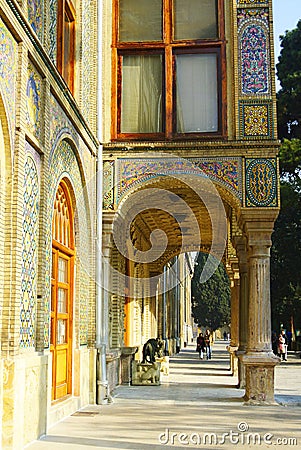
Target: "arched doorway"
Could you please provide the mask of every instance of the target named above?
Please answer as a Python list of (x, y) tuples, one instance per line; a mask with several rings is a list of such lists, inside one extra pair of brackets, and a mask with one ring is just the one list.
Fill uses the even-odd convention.
[(52, 400), (57, 400), (71, 393), (72, 385), (72, 323), (73, 301), (74, 259), (75, 254), (74, 245), (74, 217), (67, 180), (62, 180), (59, 185), (55, 197), (52, 226), (52, 266), (51, 289), (51, 344), (50, 349), (52, 353)]

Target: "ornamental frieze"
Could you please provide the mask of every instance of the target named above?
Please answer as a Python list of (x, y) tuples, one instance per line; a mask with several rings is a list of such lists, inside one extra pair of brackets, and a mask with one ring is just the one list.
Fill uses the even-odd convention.
[[(214, 182), (223, 186), (234, 194), (237, 198), (242, 199), (241, 164), (241, 158), (229, 157), (177, 159), (168, 157), (166, 158), (127, 158), (129, 159), (122, 158), (118, 159), (116, 165), (116, 194), (118, 203), (125, 194), (133, 188), (151, 179), (162, 176), (191, 175), (207, 177)], [(108, 192), (108, 182), (104, 181), (107, 190)], [(108, 172), (108, 165), (106, 165), (105, 172)]]

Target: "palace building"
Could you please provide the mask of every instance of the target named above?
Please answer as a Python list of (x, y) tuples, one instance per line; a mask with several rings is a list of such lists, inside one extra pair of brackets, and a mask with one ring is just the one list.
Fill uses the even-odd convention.
[(48, 431), (50, 426), (84, 406), (109, 402), (116, 386), (131, 381), (131, 361), (142, 361), (142, 346), (151, 338), (159, 338), (164, 344), (164, 355), (173, 355), (192, 340), (190, 281), (194, 265), (192, 253), (201, 251), (213, 255), (201, 274), (204, 282), (210, 277), (220, 260), (225, 264), (231, 283), (231, 342), (229, 348), (232, 372), (237, 374), (247, 403), (272, 403), (274, 399), (274, 367), (278, 362), (271, 349), (270, 296), (270, 274), (269, 263), (272, 231), (279, 211), (279, 200), (273, 35), (272, 0), (16, 0), (0, 0), (0, 196), (0, 349), (0, 426), (3, 449), (19, 449)]

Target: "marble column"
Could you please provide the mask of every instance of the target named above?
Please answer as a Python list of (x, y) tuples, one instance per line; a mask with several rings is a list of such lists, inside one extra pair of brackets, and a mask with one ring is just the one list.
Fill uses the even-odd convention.
[(275, 217), (268, 217), (268, 213), (262, 212), (260, 218), (245, 214), (243, 220), (243, 229), (247, 238), (247, 255), (249, 274), (249, 287), (248, 296), (249, 300), (248, 317), (248, 330), (246, 352), (241, 359), (246, 368), (245, 377), (245, 400), (249, 403), (261, 404), (274, 403), (274, 366), (279, 363), (279, 359), (273, 354), (271, 346), (271, 320), (270, 297), (270, 258), (271, 236), (273, 229)]
[(111, 270), (110, 270), (112, 247), (112, 232), (113, 212), (104, 212), (103, 217), (102, 254), (102, 266), (101, 289), (101, 301), (99, 307), (101, 310), (97, 311), (98, 329), (99, 336), (97, 346), (98, 351), (96, 364), (97, 370), (97, 404), (103, 404), (111, 401), (110, 390), (107, 375), (107, 357), (109, 342), (109, 308), (111, 285)]

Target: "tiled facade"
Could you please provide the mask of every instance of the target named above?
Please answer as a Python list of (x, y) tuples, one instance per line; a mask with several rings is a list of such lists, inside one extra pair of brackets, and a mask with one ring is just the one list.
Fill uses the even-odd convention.
[[(92, 95), (96, 90), (96, 75), (93, 70), (97, 45), (95, 12), (93, 7), (77, 9), (76, 16), (79, 23), (77, 39), (85, 39), (85, 48), (77, 53), (78, 62), (75, 71), (74, 100), (53, 65), (56, 53), (56, 15), (57, 1), (32, 0), (17, 2), (11, 1), (1, 2), (0, 37), (0, 149), (1, 153), (0, 264), (1, 384), (0, 388), (1, 416), (1, 449), (19, 449), (46, 432), (48, 426), (79, 408), (95, 400), (95, 389), (92, 383), (85, 381), (95, 377), (95, 352), (94, 347), (95, 333), (93, 305), (95, 301), (94, 267), (95, 173), (98, 144), (95, 134), (96, 97)], [(71, 396), (61, 405), (51, 403), (51, 378), (50, 327), (52, 216), (55, 193), (62, 178), (69, 181), (76, 234), (75, 289), (73, 311), (73, 379)], [(83, 65), (87, 68), (84, 78), (80, 76)]]

